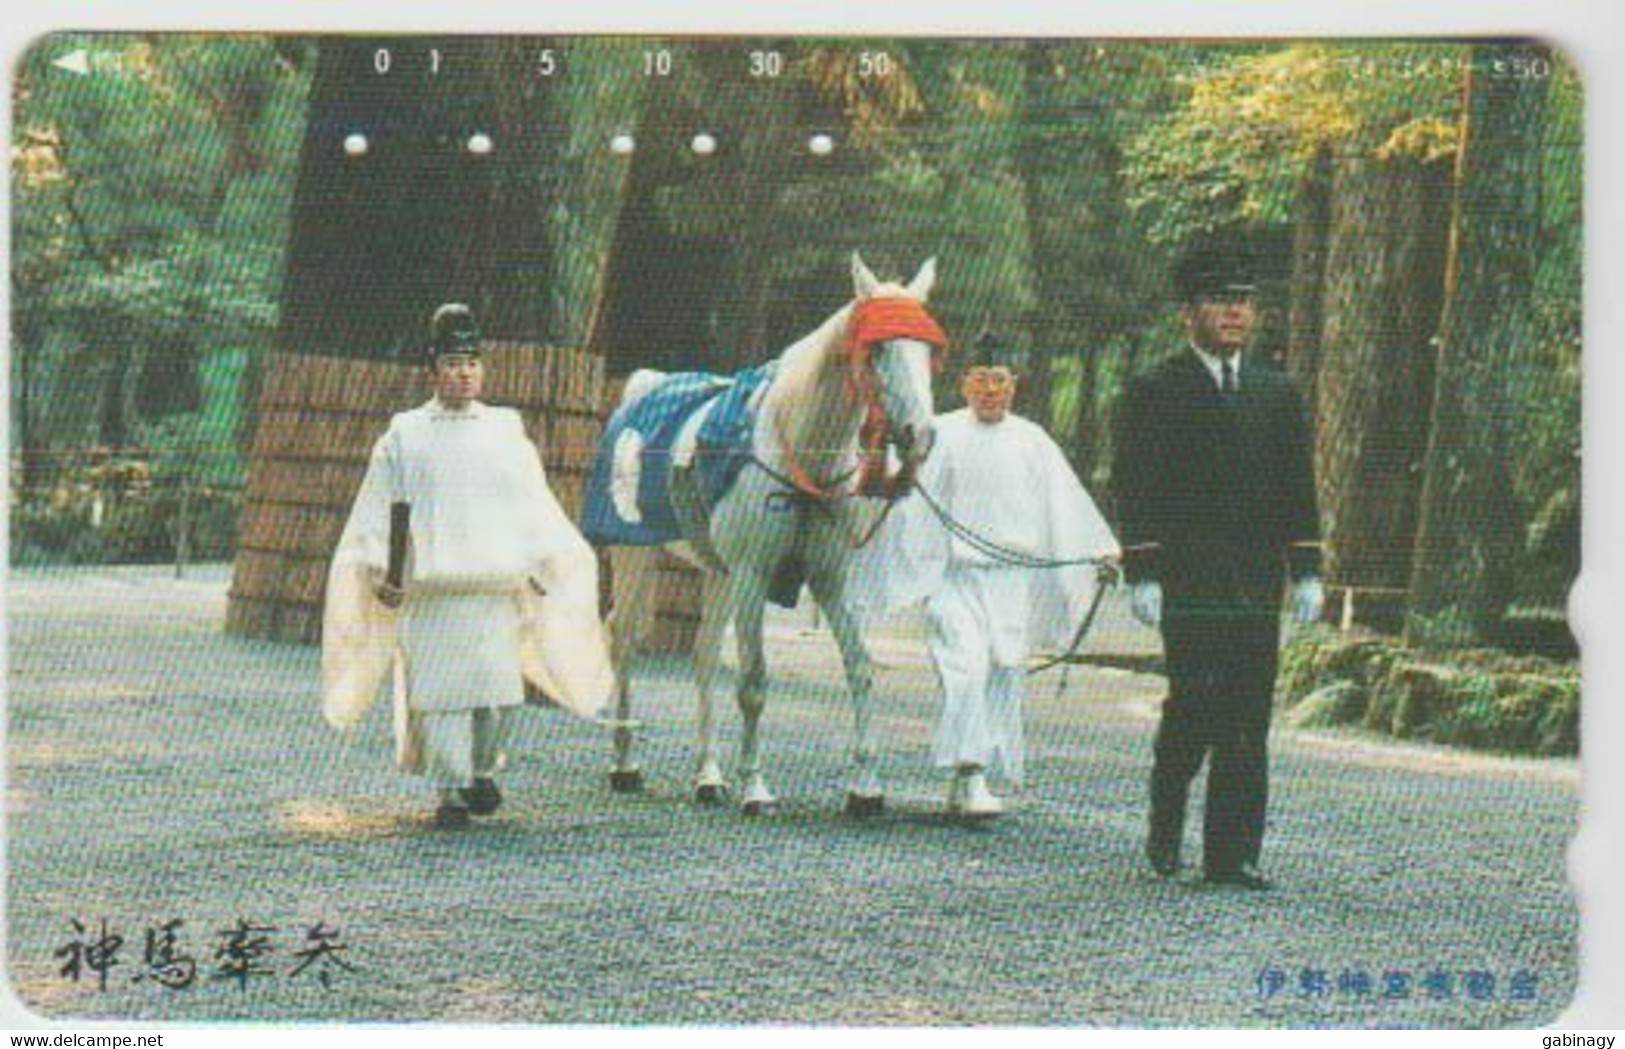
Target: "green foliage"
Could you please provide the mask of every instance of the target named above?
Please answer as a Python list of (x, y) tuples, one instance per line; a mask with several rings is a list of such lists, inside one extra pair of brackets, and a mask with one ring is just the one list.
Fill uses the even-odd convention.
[(1300, 724), (1356, 725), (1393, 736), (1507, 752), (1573, 756), (1578, 750), (1580, 679), (1578, 665), (1531, 656), (1515, 657), (1493, 650), (1442, 653), (1410, 648), (1388, 639), (1342, 635), (1323, 628), (1299, 636), (1283, 648), (1278, 690), (1288, 718)]
[[(933, 305), (961, 347), (985, 327), (1056, 364), (1051, 404), (1057, 437), (1079, 434), (1096, 485), (1103, 483), (1112, 409), (1125, 377), (1183, 343), (1162, 285), (1169, 253), (1191, 230), (1240, 217), (1284, 223), (1306, 159), (1323, 147), (1336, 156), (1442, 155), (1454, 150), (1465, 48), (1442, 42), (1179, 44), (1112, 40), (989, 43), (838, 40), (801, 45), (784, 76), (797, 79), (796, 121), (836, 133), (833, 157), (788, 168), (763, 219), (706, 183), (706, 163), (682, 150), (639, 149), (636, 162), (678, 165), (656, 205), (656, 220), (709, 246), (738, 246), (745, 221), (770, 222), (771, 336), (783, 345), (845, 297), (844, 255), (857, 248), (880, 271), (902, 276), (930, 254), (944, 261)], [(13, 433), (28, 427), (32, 446), (84, 442), (119, 396), (139, 408), (125, 429), (131, 442), (151, 444), (154, 472), (229, 489), (241, 484), (239, 388), (275, 331), (283, 258), (314, 46), (254, 37), (59, 35), (36, 45), (18, 64), (13, 125)], [(1573, 577), (1578, 511), (1582, 103), (1573, 66), (1558, 60), (1548, 108), (1543, 204), (1547, 226), (1537, 267), (1536, 340), (1518, 383), (1514, 481), (1530, 522), (1521, 594), (1555, 601)], [(674, 45), (683, 60), (651, 106), (644, 77), (624, 75), (650, 40), (610, 38), (573, 43), (566, 92), (569, 136), (553, 223), (553, 332), (572, 341), (584, 339), (605, 277), (630, 163), (602, 149), (613, 131), (635, 130), (640, 142), (678, 138), (726, 112), (738, 64), (710, 64), (703, 41)], [(44, 547), (64, 551), (84, 529), (74, 511), (25, 501), (13, 509)], [(49, 61), (81, 45), (95, 56), (97, 76), (63, 76)], [(860, 76), (853, 53), (886, 50), (898, 71), (885, 79)], [(162, 529), (131, 522), (117, 550), (152, 550)], [(1092, 366), (1093, 403), (1080, 404), (1086, 362)], [(141, 512), (164, 518), (157, 496)], [(945, 376), (943, 405), (957, 404)]]
[(1524, 372), (1515, 385), (1528, 394), (1517, 399), (1512, 477), (1518, 498), (1528, 512), (1524, 559), (1520, 566), (1519, 593), (1525, 602), (1561, 606), (1579, 569), (1582, 305), (1582, 94), (1576, 69), (1562, 55), (1556, 55), (1548, 99), (1542, 180), (1543, 246), (1535, 276), (1534, 345), (1521, 366)]
[(1429, 158), (1453, 152), (1464, 52), (1460, 45), (1441, 43), (1363, 43), (1351, 45), (1297, 44), (1281, 48), (1212, 49), (1180, 78), (1188, 95), (1183, 105), (1135, 139), (1127, 148), (1131, 206), (1146, 213), (1153, 239), (1178, 242), (1190, 233), (1239, 219), (1284, 222), (1288, 219), (1298, 180), (1308, 161), (1324, 146), (1341, 156), (1358, 153), (1382, 157), (1404, 151)]
[(156, 563), (176, 560), (178, 545), (184, 540), (189, 560), (229, 560), (233, 551), (241, 501), (240, 486), (228, 478), (238, 470), (234, 456), (199, 454), (194, 419), (190, 425), (169, 420), (152, 431), (153, 447), (129, 452), (93, 450), (58, 462), (49, 482), (25, 488), (16, 483), (21, 474), (14, 466), (11, 502), (11, 561), (18, 565), (69, 563), (79, 564)]
[[(24, 55), (18, 69), (13, 141), (14, 289), (20, 324), (13, 373), (31, 385), (52, 374), (97, 375), (117, 358), (125, 360), (106, 395), (121, 401), (156, 357), (181, 355), (160, 365), (184, 373), (218, 346), (268, 344), (277, 319), (280, 277), (309, 76), (265, 38), (64, 34), (46, 38)], [(41, 403), (12, 424), (34, 447), (79, 437), (41, 431), (57, 413)], [(89, 52), (92, 75), (66, 76), (49, 63), (75, 46)], [(190, 406), (160, 398), (145, 405), (149, 417)], [(51, 360), (52, 347), (71, 347), (76, 358)]]
[(633, 67), (641, 41), (620, 39), (596, 39), (572, 44), (572, 68), (563, 85), (569, 96), (570, 134), (553, 237), (556, 269), (552, 298), (552, 333), (566, 345), (582, 345), (586, 342), (595, 293), (600, 284), (613, 239), (614, 201), (621, 191), (626, 165), (603, 148), (614, 134), (634, 126), (637, 107), (645, 84), (644, 79), (621, 75), (617, 70)]

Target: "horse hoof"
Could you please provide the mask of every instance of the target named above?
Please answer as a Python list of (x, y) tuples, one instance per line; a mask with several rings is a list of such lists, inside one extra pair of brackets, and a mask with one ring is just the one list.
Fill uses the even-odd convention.
[(642, 793), (644, 789), (644, 778), (640, 769), (617, 769), (610, 772), (609, 777), (611, 788), (615, 793), (626, 794)]
[(695, 799), (698, 803), (709, 806), (719, 805), (723, 799), (724, 790), (722, 786), (717, 784), (702, 784), (695, 787)]
[(859, 819), (875, 817), (885, 813), (885, 797), (879, 794), (869, 795), (849, 792), (846, 797), (844, 812), (845, 816)]

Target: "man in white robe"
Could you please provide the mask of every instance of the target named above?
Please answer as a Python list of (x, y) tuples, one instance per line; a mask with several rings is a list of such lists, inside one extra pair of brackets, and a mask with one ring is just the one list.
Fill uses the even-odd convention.
[[(502, 803), (495, 776), (504, 765), (510, 711), (523, 703), (526, 678), (564, 708), (589, 717), (610, 700), (614, 678), (598, 617), (597, 558), (555, 499), (518, 411), (479, 402), (484, 372), (477, 329), (467, 307), (452, 303), (437, 310), (431, 326), (429, 374), (436, 396), (424, 406), (396, 415), (375, 449), (330, 569), (323, 635), (324, 716), (341, 731), (357, 725), (386, 676), (393, 681), (397, 762), (404, 771), (429, 777), (438, 788), (437, 827), (458, 828)], [(400, 587), (389, 581), (391, 506), (409, 506), (409, 536)]]
[[(943, 707), (934, 745), (934, 764), (951, 772), (947, 805), (950, 815), (984, 819), (1003, 813), (1003, 803), (988, 789), (987, 774), (997, 772), (1018, 785), (1025, 774), (1022, 712), (1029, 655), (1036, 650), (1059, 651), (1070, 642), (1091, 604), (1102, 569), (1089, 558), (1111, 563), (1120, 552), (1111, 530), (1052, 439), (1037, 425), (1009, 411), (1017, 383), (1012, 370), (984, 354), (967, 371), (960, 386), (968, 407), (937, 418), (935, 445), (921, 472), (918, 486), (976, 539), (953, 536), (917, 492), (904, 499), (850, 573), (854, 606), (867, 618), (923, 601), (928, 623), (928, 648), (942, 689)], [(1032, 567), (1008, 563), (1012, 560), (1073, 561), (1065, 567)]]

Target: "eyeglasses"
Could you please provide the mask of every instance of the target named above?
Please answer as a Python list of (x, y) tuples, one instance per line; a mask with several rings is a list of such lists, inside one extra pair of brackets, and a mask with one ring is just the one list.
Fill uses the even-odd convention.
[(1257, 294), (1252, 289), (1242, 288), (1236, 288), (1201, 294), (1197, 298), (1198, 304), (1223, 306), (1246, 305), (1252, 304)]
[(1014, 378), (1013, 373), (1003, 368), (974, 367), (965, 374), (965, 382), (970, 385), (980, 387), (997, 389), (1013, 384)]

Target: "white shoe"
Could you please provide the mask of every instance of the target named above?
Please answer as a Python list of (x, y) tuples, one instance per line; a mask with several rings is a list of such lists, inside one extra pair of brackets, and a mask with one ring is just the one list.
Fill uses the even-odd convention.
[(965, 779), (961, 809), (962, 814), (971, 818), (991, 818), (1001, 815), (1005, 811), (1003, 803), (988, 790), (985, 778), (981, 773), (975, 773)]
[(988, 788), (984, 775), (978, 770), (960, 770), (950, 781), (946, 811), (951, 815), (975, 819), (993, 818), (1004, 813), (1004, 805)]

